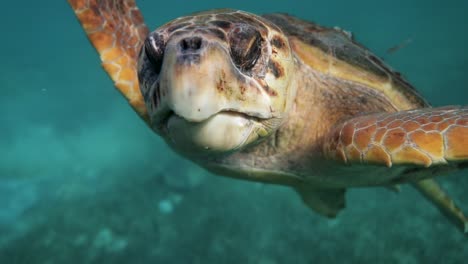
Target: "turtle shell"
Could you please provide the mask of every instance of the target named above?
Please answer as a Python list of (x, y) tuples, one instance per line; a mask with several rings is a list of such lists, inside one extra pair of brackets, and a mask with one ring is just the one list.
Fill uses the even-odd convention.
[(429, 107), (429, 103), (423, 99), (413, 86), (406, 81), (399, 73), (393, 70), (375, 55), (362, 45), (356, 42), (350, 33), (338, 28), (329, 28), (285, 14), (267, 14), (262, 16), (271, 21), (279, 27), (288, 37), (292, 48), (297, 58), (303, 63), (309, 66), (314, 70), (345, 80), (355, 82), (376, 90), (384, 94), (394, 105), (396, 109), (403, 110), (425, 107)]

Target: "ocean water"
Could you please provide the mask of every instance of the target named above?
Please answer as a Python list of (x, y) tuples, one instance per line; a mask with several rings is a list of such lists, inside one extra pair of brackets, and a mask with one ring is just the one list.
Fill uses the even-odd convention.
[[(89, 43), (66, 1), (40, 1), (26, 0), (3, 2), (0, 20), (0, 222), (0, 263), (256, 263), (260, 264), (313, 263), (466, 263), (468, 256), (468, 240), (413, 189), (405, 185), (399, 195), (378, 187), (352, 190), (347, 194), (347, 208), (334, 220), (328, 220), (309, 211), (301, 202), (295, 193), (288, 188), (241, 181), (211, 175), (179, 157), (145, 126), (114, 88), (110, 80), (101, 68), (97, 55)], [(137, 1), (150, 28), (154, 29), (168, 20), (196, 11), (225, 7), (240, 9), (256, 13), (284, 12), (328, 26), (338, 26), (353, 33), (356, 38), (399, 71), (434, 105), (468, 104), (468, 30), (467, 1), (460, 1), (275, 1), (168, 1), (163, 4), (159, 1)], [(438, 179), (464, 211), (468, 212), (468, 176), (466, 171)], [(386, 50), (401, 43), (408, 44), (390, 55)]]

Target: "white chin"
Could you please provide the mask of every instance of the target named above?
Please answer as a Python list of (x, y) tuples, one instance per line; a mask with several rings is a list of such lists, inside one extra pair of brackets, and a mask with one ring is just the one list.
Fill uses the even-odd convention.
[(241, 148), (257, 138), (252, 134), (255, 126), (254, 122), (242, 115), (228, 112), (221, 112), (202, 122), (190, 122), (176, 115), (172, 115), (167, 122), (167, 127), (170, 139), (176, 148), (184, 152), (192, 152), (195, 154), (202, 152), (229, 152)]

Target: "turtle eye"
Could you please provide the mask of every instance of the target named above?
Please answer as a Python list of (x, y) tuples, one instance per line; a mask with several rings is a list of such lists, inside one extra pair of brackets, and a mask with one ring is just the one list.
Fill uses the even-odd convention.
[(234, 63), (241, 71), (245, 72), (249, 72), (255, 65), (261, 54), (262, 44), (263, 40), (259, 32), (253, 28), (249, 26), (242, 25), (235, 28), (231, 31), (229, 35), (230, 51), (232, 59)]
[(152, 34), (146, 39), (145, 44), (145, 51), (147, 56), (153, 67), (157, 74), (161, 71), (165, 46), (165, 44), (164, 40), (161, 35), (157, 34)]

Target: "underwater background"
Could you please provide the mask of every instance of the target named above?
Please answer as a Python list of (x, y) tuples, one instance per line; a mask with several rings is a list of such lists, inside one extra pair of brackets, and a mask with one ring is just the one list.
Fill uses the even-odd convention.
[[(347, 195), (347, 208), (334, 220), (328, 220), (311, 212), (289, 188), (241, 181), (212, 175), (175, 155), (135, 114), (101, 68), (97, 54), (91, 46), (66, 1), (3, 1), (0, 24), (0, 263), (252, 263), (265, 264), (300, 263), (468, 263), (468, 240), (410, 186), (404, 186), (398, 195), (383, 188), (364, 188), (350, 190)], [(284, 12), (328, 26), (338, 26), (353, 33), (355, 38), (383, 58), (410, 81), (433, 105), (468, 104), (468, 1), (227, 1), (161, 1), (139, 0), (138, 4), (149, 27), (153, 29), (174, 18), (200, 10), (229, 7), (257, 13)], [(468, 171), (437, 179), (464, 211), (468, 212)], [(404, 47), (390, 54), (386, 51), (402, 43)]]

